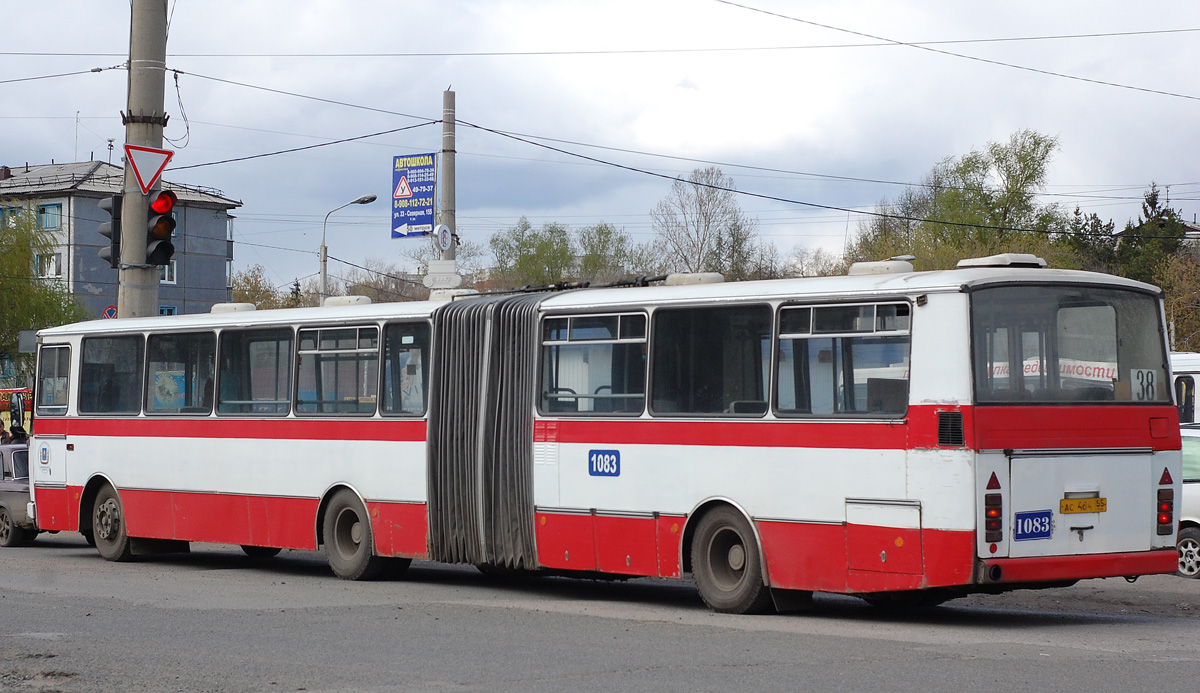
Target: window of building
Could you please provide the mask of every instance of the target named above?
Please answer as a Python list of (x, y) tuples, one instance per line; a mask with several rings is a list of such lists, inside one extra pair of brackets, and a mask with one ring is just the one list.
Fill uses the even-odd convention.
[(84, 338), (82, 342), (79, 413), (122, 414), (138, 414), (141, 409), (141, 400), (144, 344), (142, 336)]
[(65, 346), (48, 346), (40, 348), (37, 382), (37, 398), (35, 402), (35, 413), (40, 416), (57, 416), (66, 414), (68, 400), (70, 368), (70, 348)]
[(379, 380), (379, 350), (378, 327), (342, 327), (300, 330), (298, 338), (296, 414), (343, 415), (369, 415), (375, 413)]
[(909, 333), (910, 307), (907, 303), (880, 304), (786, 307), (780, 311), (779, 361), (777, 375), (776, 410), (780, 415), (856, 415), (895, 416), (907, 412), (910, 339)]
[(645, 397), (646, 348), (646, 315), (632, 314), (556, 317), (546, 318), (543, 324), (542, 371), (540, 408), (543, 412), (559, 414), (594, 414), (598, 413), (637, 414), (643, 412)]
[(383, 364), (383, 384), (382, 413), (400, 415), (424, 415), (427, 404), (429, 369), (430, 328), (427, 322), (388, 324), (384, 329)]
[(154, 335), (148, 339), (148, 371), (146, 401), (147, 414), (211, 414), (214, 386), (216, 337), (211, 332), (198, 333)]
[(733, 307), (662, 309), (654, 313), (651, 367), (651, 412), (656, 415), (761, 415), (766, 413), (770, 363), (771, 311), (768, 306), (751, 305)]
[(61, 253), (50, 253), (48, 254), (40, 254), (35, 257), (37, 273), (40, 278), (53, 278), (62, 276)]
[(234, 279), (233, 260), (226, 260), (226, 289), (232, 289), (234, 284)]
[(227, 330), (220, 335), (218, 386), (218, 413), (225, 414), (287, 415), (290, 408), (293, 333), (290, 328), (281, 329)]
[(37, 219), (39, 228), (45, 230), (56, 230), (61, 228), (61, 204), (50, 204), (48, 205), (39, 205), (37, 213)]
[(160, 283), (165, 284), (176, 284), (176, 279), (177, 265), (175, 259), (170, 259), (167, 265), (160, 266)]

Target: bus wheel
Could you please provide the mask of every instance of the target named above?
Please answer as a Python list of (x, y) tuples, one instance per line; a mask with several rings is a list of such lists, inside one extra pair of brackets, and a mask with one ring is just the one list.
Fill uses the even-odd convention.
[(724, 613), (763, 613), (771, 604), (770, 590), (764, 584), (762, 566), (756, 541), (751, 527), (741, 513), (728, 506), (722, 506), (707, 513), (701, 518), (692, 543), (692, 566), (694, 578), (703, 601), (714, 611)]
[(281, 552), (281, 548), (275, 547), (267, 547), (244, 545), (240, 547), (247, 557), (255, 559), (264, 559), (273, 557)]
[(343, 488), (335, 493), (326, 509), (323, 526), (323, 538), (327, 560), (332, 570), (339, 578), (351, 580), (368, 580), (377, 577), (385, 566), (385, 558), (374, 555), (371, 526), (366, 510), (355, 494)]
[(1180, 530), (1178, 535), (1177, 548), (1179, 555), (1177, 575), (1190, 578), (1200, 578), (1200, 529), (1193, 527), (1188, 527)]
[(125, 524), (122, 506), (117, 492), (110, 486), (105, 486), (98, 493), (94, 504), (92, 522), (94, 540), (99, 553), (107, 560), (120, 562), (131, 560), (133, 556)]

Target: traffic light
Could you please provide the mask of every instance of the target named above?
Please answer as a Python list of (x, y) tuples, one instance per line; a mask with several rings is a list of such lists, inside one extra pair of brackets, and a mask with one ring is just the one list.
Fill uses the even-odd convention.
[(99, 233), (110, 240), (109, 247), (103, 247), (97, 252), (100, 258), (108, 261), (112, 268), (118, 268), (120, 261), (121, 220), (123, 198), (123, 194), (117, 194), (99, 201), (99, 208), (110, 215), (111, 220), (103, 222), (99, 225)]
[(174, 251), (174, 247), (171, 241), (172, 234), (176, 226), (176, 222), (172, 213), (177, 200), (176, 194), (166, 190), (154, 192), (147, 211), (146, 238), (146, 264), (151, 265), (168, 265)]

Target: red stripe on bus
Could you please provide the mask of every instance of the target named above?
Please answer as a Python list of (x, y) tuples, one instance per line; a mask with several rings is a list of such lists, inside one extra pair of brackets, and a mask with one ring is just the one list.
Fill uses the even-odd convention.
[(1002, 570), (1001, 583), (1027, 582), (1040, 582), (1135, 575), (1175, 573), (1178, 568), (1178, 551), (1173, 548), (1139, 552), (987, 560), (987, 569), (997, 565)]
[(1150, 447), (1156, 450), (1178, 450), (1181, 446), (1177, 409), (1173, 406), (1006, 406), (974, 406), (975, 441), (977, 449), (1012, 449)]
[(37, 434), (136, 437), (169, 437), (246, 439), (313, 440), (323, 439), (422, 442), (426, 441), (426, 423), (424, 419), (406, 420), (380, 419), (243, 419), (221, 418), (194, 419), (145, 417), (133, 418), (82, 418), (68, 417), (58, 418), (42, 417), (37, 420)]
[[(317, 546), (317, 515), (320, 499), (153, 490), (121, 489), (119, 493), (128, 534), (135, 537), (315, 550)], [(377, 553), (386, 556), (425, 557), (428, 527), (426, 505), (422, 503), (388, 502), (368, 502)], [(82, 487), (35, 488), (39, 526), (43, 530), (79, 531), (78, 511)]]

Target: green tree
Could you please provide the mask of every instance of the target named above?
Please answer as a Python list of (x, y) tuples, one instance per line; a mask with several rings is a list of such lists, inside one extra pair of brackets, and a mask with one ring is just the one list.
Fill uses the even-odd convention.
[(1118, 238), (1113, 233), (1115, 227), (1112, 221), (1104, 222), (1094, 213), (1083, 214), (1077, 206), (1068, 222), (1068, 231), (1058, 237), (1059, 244), (1073, 252), (1078, 260), (1078, 268), (1093, 271), (1115, 273), (1117, 265), (1116, 250)]
[(1170, 208), (1169, 190), (1160, 191), (1153, 182), (1150, 189), (1144, 193), (1140, 216), (1136, 223), (1129, 221), (1119, 236), (1115, 249), (1116, 269), (1121, 276), (1149, 283), (1155, 282), (1155, 270), (1182, 249), (1186, 228), (1178, 211)]
[(876, 260), (908, 253), (918, 257), (914, 264), (923, 269), (953, 267), (959, 259), (1008, 252), (1038, 253), (1056, 266), (1075, 266), (1075, 255), (1067, 248), (1060, 248), (1053, 240), (1068, 230), (1068, 220), (1057, 204), (1039, 204), (1036, 196), (1045, 188), (1048, 164), (1057, 146), (1057, 139), (1028, 129), (1013, 133), (1006, 143), (991, 142), (981, 151), (973, 151), (961, 157), (943, 159), (924, 178), (919, 187), (906, 189), (894, 202), (882, 201), (877, 207), (878, 215), (863, 223), (847, 254), (850, 260)]
[(548, 285), (566, 280), (572, 269), (574, 258), (574, 247), (567, 227), (557, 223), (547, 223), (540, 229), (534, 229), (525, 217), (521, 217), (516, 226), (493, 236), (489, 243), (496, 262), (493, 279), (499, 284), (510, 287)]
[(40, 229), (32, 208), (19, 202), (0, 203), (0, 294), (5, 298), (0, 321), (0, 356), (7, 356), (13, 359), (22, 375), (31, 375), (32, 355), (19, 355), (19, 333), (24, 330), (36, 330), (86, 319), (89, 315), (68, 290), (67, 285), (56, 278), (42, 278), (37, 271), (38, 257), (50, 257), (56, 249), (56, 240), (53, 232)]
[(577, 267), (577, 279), (597, 283), (605, 283), (629, 277), (633, 250), (633, 244), (629, 236), (625, 231), (610, 224), (602, 222), (579, 230), (576, 243), (578, 252)]

